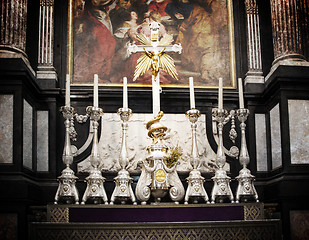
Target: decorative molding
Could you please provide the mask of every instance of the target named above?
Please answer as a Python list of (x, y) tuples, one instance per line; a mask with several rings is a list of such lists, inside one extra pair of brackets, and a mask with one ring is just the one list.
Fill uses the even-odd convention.
[(35, 76), (35, 73), (31, 66), (26, 53), (26, 40), (27, 18), (27, 0), (2, 0), (0, 4), (1, 13), (0, 16), (0, 59), (22, 59), (25, 64), (31, 73)]
[(1, 0), (1, 11), (0, 17), (1, 27), (0, 32), (1, 30), (0, 39), (0, 49), (3, 46), (20, 49), (24, 54), (26, 47), (26, 39), (27, 17), (27, 0)]
[(69, 221), (69, 209), (68, 207), (62, 208), (64, 207), (55, 207), (50, 209), (50, 222), (63, 223), (68, 223)]
[(245, 82), (244, 80), (245, 85), (249, 83), (260, 83), (258, 84), (264, 83), (264, 78), (263, 76), (262, 65), (261, 51), (260, 34), (259, 15), (258, 6), (255, 0), (246, 0), (245, 3), (246, 7), (247, 23), (247, 51), (248, 59), (247, 57), (248, 65), (248, 71), (246, 75)]
[(57, 74), (53, 65), (53, 61), (54, 35), (54, 0), (40, 0), (39, 25), (39, 31), (38, 54), (38, 62), (37, 79), (53, 79), (57, 80)]
[(270, 1), (271, 5), (272, 28), (273, 30), (274, 59), (273, 66), (278, 62), (285, 61), (306, 61), (303, 55), (302, 36), (302, 32), (308, 30), (308, 26), (303, 26), (300, 12), (301, 13), (306, 12), (305, 8), (307, 8), (308, 2), (307, 0), (273, 0), (275, 1)]
[(31, 226), (31, 239), (40, 240), (52, 240), (61, 238), (62, 240), (77, 239), (83, 240), (84, 239), (142, 239), (146, 240), (157, 239), (181, 240), (190, 239), (210, 239), (214, 240), (225, 239), (246, 239), (255, 240), (259, 239), (268, 240), (274, 240), (281, 239), (280, 220), (262, 220), (258, 221), (254, 221), (240, 221), (218, 222), (171, 223), (155, 223), (115, 224), (94, 223), (66, 224), (55, 224), (32, 223)]
[(263, 219), (264, 215), (263, 213), (264, 205), (262, 204), (253, 204), (251, 205), (244, 205), (244, 220), (248, 221), (249, 220), (256, 220)]

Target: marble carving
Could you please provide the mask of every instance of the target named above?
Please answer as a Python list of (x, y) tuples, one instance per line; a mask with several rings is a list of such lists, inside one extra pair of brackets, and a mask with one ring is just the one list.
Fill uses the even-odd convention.
[(13, 163), (13, 95), (0, 95), (0, 163)]
[(288, 100), (289, 116), (290, 143), (291, 159), (291, 164), (309, 164), (309, 122), (308, 117), (299, 117), (299, 112), (304, 116), (308, 116), (309, 112), (309, 100)]
[(282, 166), (282, 157), (281, 142), (281, 138), (280, 119), (280, 115), (279, 104), (277, 104), (270, 112), (270, 116), (271, 134), (271, 138), (272, 158), (272, 169), (274, 169), (278, 168)]
[[(121, 121), (119, 117), (116, 113), (105, 113), (102, 118), (101, 135), (99, 142), (99, 149), (102, 163), (101, 166), (102, 172), (107, 171), (116, 172), (120, 170), (120, 166), (118, 161), (121, 143)], [(165, 143), (170, 147), (178, 145), (183, 148), (183, 154), (180, 159), (180, 163), (177, 167), (177, 172), (188, 172), (193, 169), (190, 164), (190, 158), (192, 138), (190, 123), (184, 114), (165, 114), (161, 120), (162, 124), (168, 127)], [(138, 161), (145, 159), (147, 152), (146, 150), (147, 146), (151, 145), (151, 139), (147, 136), (146, 123), (152, 118), (152, 114), (133, 114), (128, 123), (128, 148), (129, 162), (127, 170), (131, 173), (139, 173)], [(207, 139), (206, 132), (206, 116), (202, 114), (197, 123), (197, 141), (201, 163), (200, 172), (213, 172), (214, 170), (216, 153), (211, 148)], [(78, 172), (88, 172), (90, 167), (89, 157), (78, 164)]]

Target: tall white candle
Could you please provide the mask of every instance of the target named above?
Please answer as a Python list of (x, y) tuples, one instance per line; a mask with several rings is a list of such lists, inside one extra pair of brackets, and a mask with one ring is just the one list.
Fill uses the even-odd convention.
[(195, 99), (194, 90), (193, 77), (189, 77), (190, 94), (190, 105), (191, 109), (195, 109)]
[(244, 108), (244, 101), (243, 90), (242, 79), (240, 78), (238, 78), (239, 95), (239, 107), (240, 109)]
[(66, 82), (65, 97), (65, 106), (70, 107), (70, 75), (68, 74), (66, 74)]
[(94, 107), (98, 107), (98, 75), (96, 74), (94, 74), (94, 96), (93, 103)]
[(159, 73), (155, 82), (154, 76), (152, 76), (152, 86), (153, 102), (153, 112), (154, 118), (159, 113), (160, 109), (160, 90), (159, 77)]
[(127, 77), (124, 77), (123, 80), (123, 108), (128, 108), (128, 100), (127, 85)]
[(223, 109), (223, 82), (222, 78), (219, 78), (219, 86), (218, 101), (218, 107), (219, 109)]

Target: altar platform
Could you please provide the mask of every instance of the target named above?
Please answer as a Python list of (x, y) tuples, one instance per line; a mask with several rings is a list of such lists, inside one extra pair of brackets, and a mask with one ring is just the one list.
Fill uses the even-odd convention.
[(59, 239), (63, 240), (70, 239), (116, 239), (131, 239), (149, 240), (162, 239), (166, 240), (205, 239), (229, 239), (268, 240), (281, 239), (280, 220), (268, 220), (264, 219), (264, 206), (262, 203), (218, 204), (194, 204), (184, 205), (168, 204), (167, 203), (156, 205), (47, 205), (47, 222), (39, 223), (31, 223), (30, 230), (30, 239), (40, 240)]

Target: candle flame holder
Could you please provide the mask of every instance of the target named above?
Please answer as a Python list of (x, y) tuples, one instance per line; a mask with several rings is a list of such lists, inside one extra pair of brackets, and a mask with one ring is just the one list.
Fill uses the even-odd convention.
[(73, 163), (73, 157), (71, 149), (70, 135), (71, 119), (73, 118), (75, 111), (73, 107), (67, 106), (62, 106), (60, 109), (65, 119), (65, 141), (63, 153), (62, 157), (63, 163), (67, 166), (62, 172), (61, 176), (57, 179), (59, 183), (57, 191), (55, 197), (55, 205), (62, 200), (66, 200), (67, 203), (70, 203), (73, 198), (76, 204), (79, 204), (79, 198), (77, 189), (75, 184), (78, 177), (75, 176), (74, 171), (69, 166)]
[(189, 198), (192, 198), (194, 203), (198, 203), (198, 198), (202, 198), (206, 201), (205, 202), (209, 203), (209, 199), (206, 191), (204, 187), (205, 178), (201, 176), (201, 172), (197, 169), (200, 165), (200, 160), (198, 152), (197, 142), (196, 135), (197, 124), (195, 123), (197, 122), (199, 117), (200, 117), (200, 111), (196, 109), (191, 109), (186, 112), (186, 115), (191, 123), (192, 135), (192, 146), (190, 162), (193, 169), (189, 174), (190, 175), (186, 179), (188, 183), (188, 189), (187, 187), (185, 198), (183, 203), (188, 204)]
[(99, 152), (98, 143), (98, 128), (99, 124), (98, 122), (103, 114), (103, 109), (96, 107), (90, 106), (86, 108), (86, 112), (90, 115), (90, 119), (92, 120), (93, 128), (93, 142), (92, 149), (90, 157), (90, 161), (92, 168), (89, 175), (85, 180), (87, 183), (87, 187), (83, 196), (81, 204), (85, 204), (88, 199), (90, 198), (94, 200), (94, 203), (100, 203), (101, 200), (103, 200), (105, 204), (108, 204), (108, 199), (104, 187), (103, 183), (105, 182), (105, 178), (103, 177), (99, 167), (101, 163)]
[(128, 122), (130, 118), (132, 115), (132, 110), (129, 108), (119, 108), (118, 110), (118, 114), (119, 114), (122, 121), (122, 141), (119, 159), (119, 163), (121, 167), (121, 169), (118, 173), (118, 175), (114, 178), (115, 184), (115, 188), (111, 197), (111, 199), (110, 204), (113, 205), (116, 199), (120, 200), (122, 204), (126, 203), (128, 199), (132, 199), (131, 200), (135, 206), (137, 204), (136, 199), (133, 192), (131, 184), (132, 184), (133, 180), (133, 178), (131, 178), (129, 173), (126, 169), (128, 166), (129, 161), (128, 157), (127, 144), (127, 136)]
[(238, 185), (236, 195), (236, 202), (238, 203), (242, 197), (245, 201), (249, 198), (252, 197), (257, 201), (255, 202), (259, 202), (257, 192), (254, 186), (253, 182), (255, 178), (247, 167), (250, 161), (250, 158), (248, 152), (245, 135), (246, 127), (245, 121), (246, 121), (248, 116), (250, 113), (248, 109), (242, 108), (237, 110), (237, 115), (239, 122), (240, 120), (241, 136), (241, 147), (239, 157), (239, 161), (243, 168), (240, 170), (239, 174), (236, 178), (237, 181), (238, 179)]
[(211, 203), (215, 203), (216, 200), (222, 201), (226, 198), (228, 198), (232, 203), (234, 202), (234, 198), (229, 183), (231, 178), (227, 175), (226, 171), (223, 168), (226, 162), (226, 157), (224, 152), (223, 141), (223, 128), (226, 123), (227, 123), (226, 119), (228, 115), (228, 112), (224, 109), (222, 109), (214, 108), (212, 112), (213, 117), (214, 117), (217, 122), (218, 134), (219, 139), (218, 141), (218, 145), (216, 159), (216, 163), (218, 167), (215, 172), (215, 176), (211, 178), (214, 180), (214, 185), (212, 190), (211, 199)]

